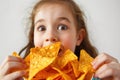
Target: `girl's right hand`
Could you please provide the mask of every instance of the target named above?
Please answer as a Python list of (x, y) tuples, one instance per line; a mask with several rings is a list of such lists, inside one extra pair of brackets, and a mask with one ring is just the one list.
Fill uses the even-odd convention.
[(12, 56), (8, 56), (2, 64), (1, 66), (0, 64), (0, 80), (16, 80), (17, 78), (17, 80), (23, 77), (26, 73), (25, 68), (26, 70), (27, 66), (22, 58), (20, 58)]

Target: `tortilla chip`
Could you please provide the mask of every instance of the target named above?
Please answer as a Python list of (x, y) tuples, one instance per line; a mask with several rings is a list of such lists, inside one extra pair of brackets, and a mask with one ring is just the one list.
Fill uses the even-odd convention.
[(57, 44), (52, 44), (52, 45), (41, 48), (32, 48), (30, 54), (31, 55), (30, 58), (30, 65), (29, 80), (30, 80), (40, 71), (47, 67), (48, 66), (54, 61), (58, 54), (60, 47), (60, 43), (55, 43)]
[(19, 57), (21, 57), (16, 53), (18, 52), (14, 52), (13, 51), (12, 56)]
[(56, 60), (52, 63), (52, 65), (60, 69), (61, 69), (67, 65), (67, 63), (72, 62), (70, 61), (77, 60), (78, 59), (76, 55), (70, 50), (68, 50), (60, 56), (57, 56)]
[(93, 68), (92, 67), (91, 63), (94, 59), (84, 50), (81, 50), (80, 54), (80, 58), (79, 63), (80, 63), (79, 68), (80, 73), (81, 71), (81, 75), (79, 79), (77, 80), (91, 80), (93, 73), (95, 72)]
[[(30, 53), (25, 59), (24, 59), (26, 63), (26, 64), (30, 67), (26, 70), (30, 73), (26, 75), (28, 76), (25, 76), (25, 80), (91, 80), (92, 76), (94, 72), (94, 68), (93, 70), (91, 63), (93, 60), (93, 58), (89, 56), (87, 52), (85, 50), (81, 50), (80, 54), (80, 58), (78, 61), (78, 57), (70, 50), (66, 50), (66, 52), (61, 55), (58, 55), (60, 47), (60, 42), (58, 42), (56, 43), (42, 48), (34, 47), (36, 48), (31, 48)], [(17, 53), (15, 53), (14, 51), (13, 56), (20, 57)]]
[(53, 67), (53, 70), (54, 68), (57, 72), (58, 70), (58, 73), (62, 76), (60, 77), (64, 79), (62, 80), (72, 80), (72, 78), (68, 75), (61, 71), (60, 69)]

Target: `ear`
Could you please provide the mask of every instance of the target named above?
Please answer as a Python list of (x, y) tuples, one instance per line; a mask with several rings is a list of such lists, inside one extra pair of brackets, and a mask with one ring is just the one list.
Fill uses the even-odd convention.
[(80, 29), (80, 30), (77, 34), (77, 40), (76, 45), (79, 46), (83, 40), (85, 35), (85, 30), (84, 29)]

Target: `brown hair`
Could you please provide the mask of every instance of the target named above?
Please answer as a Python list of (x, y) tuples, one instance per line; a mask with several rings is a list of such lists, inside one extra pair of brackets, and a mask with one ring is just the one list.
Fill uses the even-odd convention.
[(30, 50), (30, 48), (34, 47), (34, 39), (33, 41), (34, 35), (34, 18), (37, 12), (37, 11), (40, 7), (41, 6), (47, 3), (60, 3), (58, 2), (64, 3), (68, 6), (69, 6), (73, 14), (73, 16), (74, 16), (77, 23), (77, 31), (81, 30), (79, 29), (84, 29), (85, 31), (85, 36), (82, 42), (79, 46), (76, 46), (75, 53), (79, 58), (79, 53), (81, 49), (83, 49), (87, 51), (92, 57), (96, 57), (97, 56), (97, 52), (95, 48), (95, 46), (94, 48), (90, 42), (89, 38), (88, 37), (88, 33), (86, 28), (86, 24), (84, 19), (84, 15), (82, 11), (76, 3), (72, 0), (41, 0), (37, 2), (37, 3), (33, 8), (30, 18), (31, 23), (30, 28), (29, 34), (28, 38), (29, 36), (28, 40), (29, 38), (28, 43), (23, 49), (20, 49), (22, 50), (18, 53), (21, 54), (24, 50), (25, 52), (24, 58), (25, 57), (29, 54)]

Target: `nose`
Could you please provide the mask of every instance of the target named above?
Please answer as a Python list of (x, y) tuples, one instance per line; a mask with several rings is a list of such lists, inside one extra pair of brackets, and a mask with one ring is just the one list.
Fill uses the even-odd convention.
[(48, 42), (57, 42), (58, 41), (57, 37), (53, 36), (49, 36), (48, 39), (47, 37), (45, 41)]
[(51, 43), (56, 42), (58, 41), (57, 33), (53, 32), (55, 31), (51, 31), (47, 33), (46, 36), (45, 41), (48, 42), (53, 42)]

